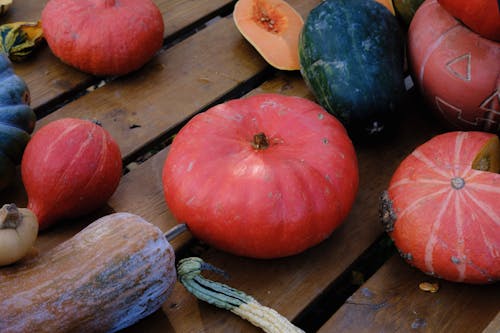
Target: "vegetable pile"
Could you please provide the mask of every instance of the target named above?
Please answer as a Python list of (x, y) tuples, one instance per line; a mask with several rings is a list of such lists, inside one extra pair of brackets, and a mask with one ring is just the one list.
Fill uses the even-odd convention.
[[(194, 238), (228, 254), (253, 259), (271, 259), (298, 255), (328, 239), (348, 217), (358, 194), (359, 176), (355, 139), (370, 140), (397, 127), (406, 93), (404, 84), (406, 64), (426, 104), (444, 124), (443, 132), (417, 147), (399, 164), (380, 200), (379, 218), (404, 260), (426, 274), (454, 282), (485, 284), (500, 281), (500, 140), (499, 90), (500, 86), (500, 16), (496, 0), (322, 0), (305, 18), (284, 0), (238, 0), (233, 11), (234, 26), (275, 71), (298, 71), (314, 100), (274, 93), (261, 93), (225, 100), (190, 118), (175, 135), (163, 165), (161, 179), (165, 204), (178, 223), (185, 223)], [(304, 332), (286, 318), (242, 291), (200, 276), (203, 270), (221, 272), (198, 257), (177, 258), (166, 232), (132, 212), (116, 212), (96, 219), (73, 237), (35, 256), (38, 233), (49, 233), (103, 208), (121, 183), (123, 171), (120, 146), (104, 126), (86, 119), (60, 117), (35, 130), (36, 116), (30, 106), (30, 92), (24, 80), (15, 74), (8, 58), (24, 62), (43, 37), (55, 58), (81, 71), (110, 80), (139, 70), (160, 51), (164, 42), (164, 17), (152, 0), (49, 0), (41, 13), (41, 21), (13, 23), (0, 27), (0, 190), (7, 190), (19, 170), (27, 199), (27, 208), (18, 208), (15, 203), (4, 203), (0, 211), (0, 332), (119, 331), (160, 309), (173, 291), (177, 277), (186, 290), (202, 300), (232, 312), (268, 332)], [(422, 284), (420, 289), (437, 292), (437, 286)]]

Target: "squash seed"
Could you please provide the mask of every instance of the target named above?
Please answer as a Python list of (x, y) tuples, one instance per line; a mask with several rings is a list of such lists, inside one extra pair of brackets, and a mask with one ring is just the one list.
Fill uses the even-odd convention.
[(419, 288), (420, 290), (432, 293), (436, 293), (439, 289), (439, 284), (437, 283), (423, 282), (419, 284)]

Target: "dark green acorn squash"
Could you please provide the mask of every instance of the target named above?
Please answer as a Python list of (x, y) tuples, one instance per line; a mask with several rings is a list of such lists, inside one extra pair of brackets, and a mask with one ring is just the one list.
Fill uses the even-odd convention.
[(28, 88), (24, 81), (14, 73), (10, 62), (8, 58), (4, 53), (0, 53), (0, 190), (4, 189), (10, 182), (14, 176), (16, 166), (20, 163), (24, 149), (29, 140), (35, 125), (36, 117), (29, 105), (30, 101)]
[(396, 118), (397, 110), (404, 92), (404, 44), (403, 33), (396, 18), (383, 6), (377, 2), (364, 0), (326, 0), (313, 9), (307, 18), (299, 39), (299, 57), (302, 76), (320, 104), (329, 112), (338, 118), (346, 127), (351, 135), (364, 137), (383, 132)]

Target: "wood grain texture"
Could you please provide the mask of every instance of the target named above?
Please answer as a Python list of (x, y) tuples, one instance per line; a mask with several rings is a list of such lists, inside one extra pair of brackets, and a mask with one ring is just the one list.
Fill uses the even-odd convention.
[[(43, 43), (30, 58), (23, 62), (14, 64), (14, 68), (17, 74), (25, 80), (32, 94), (32, 105), (35, 109), (55, 98), (60, 98), (75, 90), (82, 89), (97, 81), (96, 78), (81, 72), (63, 63), (52, 54), (47, 44)], [(199, 1), (183, 0), (168, 1), (164, 0), (154, 0), (163, 14), (165, 29), (165, 37), (168, 38), (205, 17), (211, 15), (222, 7), (232, 3), (228, 0)], [(14, 21), (35, 21), (40, 19), (40, 14), (47, 1), (30, 0), (14, 1), (7, 15), (0, 18), (0, 24)]]
[[(472, 285), (453, 283), (435, 279), (424, 274), (406, 264), (397, 254), (389, 261), (368, 281), (354, 294), (347, 301), (319, 331), (319, 333), (328, 332), (442, 332), (470, 333), (480, 332), (484, 329), (500, 310), (500, 305), (498, 301), (500, 293), (500, 284), (488, 285)], [(418, 285), (422, 282), (439, 282), (439, 290), (435, 293), (431, 293), (420, 290)]]
[(263, 60), (252, 58), (252, 47), (245, 43), (234, 27), (232, 20), (224, 18), (184, 41), (168, 49), (150, 62), (140, 71), (129, 76), (117, 79), (65, 106), (38, 122), (37, 128), (49, 122), (62, 117), (88, 118), (98, 120), (110, 133), (119, 144), (124, 158), (157, 137), (183, 120), (193, 115), (198, 111), (265, 68)]

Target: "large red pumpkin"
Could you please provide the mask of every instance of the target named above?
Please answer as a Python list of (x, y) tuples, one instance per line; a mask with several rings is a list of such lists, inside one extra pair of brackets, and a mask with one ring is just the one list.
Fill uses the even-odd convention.
[(500, 127), (500, 43), (483, 38), (466, 27), (451, 15), (435, 0), (427, 0), (419, 7), (409, 27), (408, 38), (409, 57), (413, 77), (428, 103), (439, 118), (444, 120), (452, 129), (469, 130), (478, 130), (499, 133)]
[(500, 41), (500, 10), (498, 0), (438, 0), (442, 7), (446, 9), (449, 13), (460, 20), (472, 30), (484, 37), (493, 40)]
[(164, 27), (162, 15), (156, 5), (150, 0), (49, 0), (42, 12), (42, 26), (45, 38), (52, 52), (64, 62), (86, 72), (97, 75), (123, 75), (138, 69), (146, 63), (162, 47)]
[(483, 132), (450, 132), (436, 136), (413, 151), (400, 165), (392, 177), (389, 187), (383, 198), (381, 207), (382, 221), (403, 257), (411, 264), (428, 274), (453, 281), (472, 283), (490, 283), (500, 280), (500, 173), (500, 144), (497, 135)]
[(169, 208), (178, 220), (186, 222), (194, 236), (220, 249), (239, 255), (258, 258), (273, 258), (296, 254), (324, 240), (346, 217), (352, 206), (358, 187), (358, 170), (355, 150), (342, 124), (317, 104), (303, 98), (271, 94), (261, 94), (250, 97), (232, 100), (214, 107), (196, 116), (184, 126), (175, 138), (165, 162), (163, 172), (165, 198)]
[(91, 212), (104, 204), (115, 191), (121, 178), (122, 170), (121, 154), (118, 145), (104, 128), (90, 121), (72, 118), (63, 118), (49, 123), (36, 132), (27, 146), (22, 159), (21, 166), (22, 179), (28, 196), (28, 207), (36, 214), (41, 230), (46, 228), (62, 219), (79, 217)]

